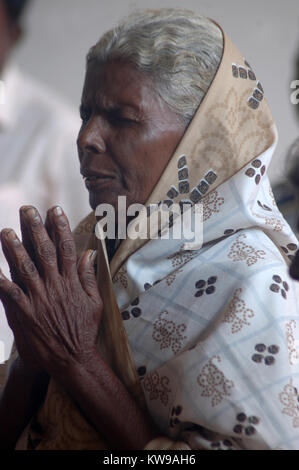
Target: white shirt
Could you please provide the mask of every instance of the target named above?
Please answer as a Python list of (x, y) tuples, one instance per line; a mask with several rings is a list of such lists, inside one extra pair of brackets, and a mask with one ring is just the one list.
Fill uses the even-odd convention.
[[(88, 194), (79, 171), (79, 164), (76, 146), (76, 139), (80, 124), (79, 118), (51, 92), (32, 79), (25, 76), (15, 69), (8, 69), (3, 76), (5, 104), (0, 104), (0, 157), (1, 161), (0, 182), (0, 230), (6, 227), (14, 228), (19, 234), (19, 206), (30, 204), (36, 206), (44, 218), (48, 208), (54, 205), (61, 205), (68, 217), (72, 228), (90, 211), (88, 201)], [(6, 359), (9, 355), (13, 339), (12, 333), (7, 324), (3, 307), (0, 302), (0, 356), (3, 356), (3, 341)], [(0, 248), (0, 265), (5, 275), (9, 274), (7, 263)], [(0, 363), (4, 358), (0, 357)]]

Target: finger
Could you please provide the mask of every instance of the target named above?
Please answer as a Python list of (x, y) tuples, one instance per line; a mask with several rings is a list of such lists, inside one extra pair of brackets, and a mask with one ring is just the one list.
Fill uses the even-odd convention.
[[(34, 246), (32, 242), (28, 228), (26, 223), (24, 223), (24, 218), (22, 215), (22, 209), (26, 209), (24, 205), (20, 210), (20, 225), (22, 237), (22, 242), (24, 247), (28, 254), (35, 263), (35, 251)], [(30, 206), (25, 206), (29, 209)]]
[(20, 210), (20, 217), (21, 227), (26, 246), (28, 247), (29, 253), (33, 251), (34, 255), (33, 259), (40, 273), (44, 277), (53, 277), (57, 276), (58, 270), (55, 246), (49, 236), (47, 231), (37, 210), (32, 206), (23, 206)]
[(97, 251), (90, 250), (83, 253), (78, 262), (78, 275), (82, 286), (85, 292), (97, 302), (101, 301), (96, 279), (94, 267), (95, 262), (97, 253)]
[(55, 246), (56, 246), (56, 233), (54, 229), (53, 225), (51, 221), (51, 215), (52, 209), (49, 209), (47, 212), (46, 218), (45, 220), (45, 224), (44, 224), (50, 238)]
[[(22, 282), (18, 275), (17, 270), (10, 252), (10, 250), (6, 249), (6, 247), (2, 244), (2, 249), (8, 264), (11, 278), (14, 283), (21, 287), (24, 292), (26, 292), (26, 290), (25, 286)], [(2, 239), (1, 242), (2, 243)]]
[(5, 229), (1, 231), (1, 241), (4, 254), (10, 267), (11, 271), (15, 272), (15, 276), (20, 282), (22, 286), (25, 286), (26, 291), (40, 292), (41, 284), (39, 274), (34, 264), (13, 229)]
[(58, 205), (49, 211), (49, 224), (52, 228), (49, 230), (55, 233), (55, 239), (58, 265), (61, 275), (74, 279), (78, 279), (77, 270), (77, 261), (76, 248), (75, 244), (68, 220), (62, 209)]
[(14, 332), (17, 322), (17, 313), (16, 313), (19, 309), (27, 311), (29, 306), (29, 301), (28, 299), (20, 287), (5, 277), (3, 273), (0, 268), (0, 299), (3, 304), (7, 318), (8, 323)]

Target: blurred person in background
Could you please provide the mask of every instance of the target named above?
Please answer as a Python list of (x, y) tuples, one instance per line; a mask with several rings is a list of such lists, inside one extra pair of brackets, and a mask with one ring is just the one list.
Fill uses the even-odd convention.
[[(32, 204), (39, 208), (41, 214), (45, 214), (47, 209), (54, 204), (60, 204), (65, 208), (72, 226), (78, 222), (88, 210), (87, 193), (79, 172), (79, 165), (76, 146), (76, 138), (80, 124), (79, 116), (58, 97), (41, 84), (25, 75), (10, 62), (13, 51), (22, 38), (21, 17), (30, 0), (0, 0), (0, 78), (4, 91), (4, 103), (0, 104), (0, 155), (1, 161), (0, 184), (0, 227), (9, 226), (18, 230), (18, 208), (24, 204)], [(5, 345), (5, 359), (9, 356), (13, 336), (7, 324), (2, 304), (0, 310), (0, 339)], [(1, 251), (0, 258), (0, 267), (7, 273), (7, 264)]]

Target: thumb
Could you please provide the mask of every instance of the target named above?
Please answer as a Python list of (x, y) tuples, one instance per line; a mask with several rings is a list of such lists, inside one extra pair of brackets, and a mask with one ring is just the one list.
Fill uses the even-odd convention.
[(97, 282), (95, 272), (95, 262), (97, 255), (97, 251), (90, 250), (83, 253), (79, 259), (77, 267), (78, 269), (78, 275), (82, 286), (86, 293), (97, 301), (100, 297), (99, 291), (97, 286)]

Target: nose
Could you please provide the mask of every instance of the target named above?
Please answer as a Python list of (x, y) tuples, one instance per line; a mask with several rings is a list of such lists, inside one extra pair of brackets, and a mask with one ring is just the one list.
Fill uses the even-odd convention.
[(79, 157), (81, 164), (83, 158), (89, 154), (101, 154), (106, 152), (106, 134), (105, 125), (101, 116), (95, 116), (91, 117), (86, 125), (82, 125), (77, 140), (77, 144), (79, 153)]

